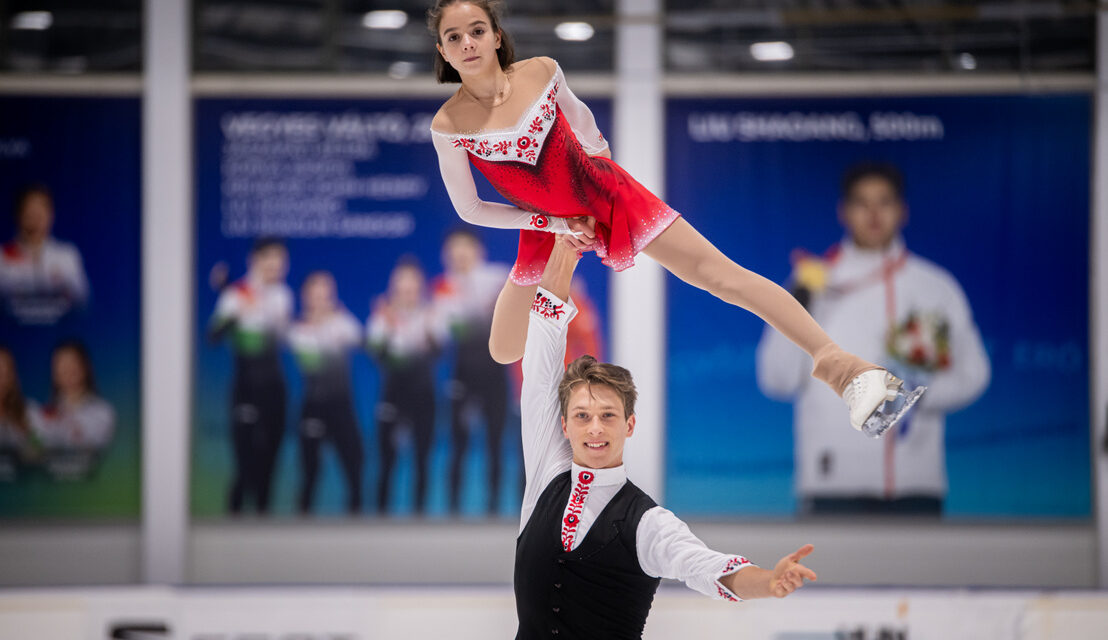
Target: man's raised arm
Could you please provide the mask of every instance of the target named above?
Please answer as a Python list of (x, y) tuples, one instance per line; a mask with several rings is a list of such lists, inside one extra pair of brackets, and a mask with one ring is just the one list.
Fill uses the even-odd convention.
[[(526, 308), (526, 338), (522, 364), (523, 376), (521, 396), (522, 436), (526, 483), (523, 501), (523, 514), (527, 516), (547, 483), (559, 473), (567, 468), (573, 454), (562, 432), (558, 388), (563, 376), (567, 328), (577, 311), (568, 298), (573, 272), (578, 259), (576, 250), (567, 243), (558, 242), (553, 249), (540, 284)], [(497, 309), (498, 312), (518, 313), (519, 309)]]

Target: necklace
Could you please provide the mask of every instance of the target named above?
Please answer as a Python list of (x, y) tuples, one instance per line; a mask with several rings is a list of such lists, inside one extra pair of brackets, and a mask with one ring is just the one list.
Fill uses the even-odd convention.
[[(512, 94), (513, 87), (506, 75), (504, 86), (492, 97), (492, 102), (488, 107), (493, 108), (502, 105), (509, 99)], [(480, 104), (485, 105), (485, 101), (479, 98), (468, 89), (463, 83), (461, 88), (474, 100)]]

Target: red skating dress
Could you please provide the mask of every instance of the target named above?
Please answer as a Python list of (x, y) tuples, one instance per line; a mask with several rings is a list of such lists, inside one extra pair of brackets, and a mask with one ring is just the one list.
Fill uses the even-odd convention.
[[(610, 159), (588, 155), (601, 152), (608, 146), (587, 107), (566, 87), (561, 68), (555, 65), (555, 72), (541, 94), (514, 129), (462, 134), (447, 134), (431, 130), (444, 181), (452, 201), (462, 219), (481, 226), (521, 229), (517, 258), (509, 278), (520, 285), (538, 284), (554, 243), (554, 233), (565, 233), (569, 230), (564, 218), (594, 216), (599, 246), (597, 253), (605, 264), (619, 271), (632, 266), (636, 255), (680, 216)], [(513, 206), (482, 201), (478, 197), (469, 165), (473, 164)]]

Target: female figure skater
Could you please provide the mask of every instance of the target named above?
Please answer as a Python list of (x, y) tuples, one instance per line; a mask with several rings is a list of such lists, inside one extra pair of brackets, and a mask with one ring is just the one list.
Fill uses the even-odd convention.
[(325, 439), (330, 441), (340, 461), (347, 486), (347, 512), (353, 515), (360, 511), (362, 502), (361, 486), (364, 458), (363, 445), (355, 414), (348, 354), (360, 344), (362, 336), (361, 325), (338, 299), (336, 283), (332, 274), (326, 271), (317, 271), (308, 275), (301, 287), (303, 317), (291, 327), (288, 334), (289, 344), (295, 355), (304, 380), (304, 394), (299, 425), (299, 437), (302, 471), (302, 482), (298, 505), (300, 513), (305, 515), (311, 512), (319, 473), (321, 449)]
[[(901, 410), (885, 415), (878, 411), (886, 400), (895, 398), (903, 383), (886, 371), (847, 352), (834, 343), (795, 299), (779, 286), (731, 261), (674, 211), (612, 161), (607, 144), (587, 107), (570, 90), (556, 61), (541, 57), (515, 62), (511, 40), (501, 27), (497, 0), (438, 0), (428, 14), (428, 25), (436, 37), (436, 72), (439, 83), (460, 82), (460, 89), (439, 109), (430, 127), (447, 193), (462, 219), (483, 226), (521, 230), (517, 260), (497, 307), (525, 297), (525, 286), (539, 281), (557, 234), (572, 234), (578, 250), (595, 250), (604, 263), (619, 271), (631, 267), (636, 253), (644, 252), (678, 277), (730, 303), (754, 312), (814, 358), (813, 375), (831, 386), (848, 403), (853, 427), (860, 429), (872, 415), (867, 433), (882, 434), (911, 404), (906, 400)], [(526, 323), (512, 323), (516, 330), (494, 331), (489, 350), (497, 361), (512, 362), (522, 357)], [(474, 165), (513, 206), (481, 201), (477, 195), (469, 164)]]
[(41, 429), (42, 414), (37, 404), (23, 395), (14, 355), (8, 347), (0, 345), (0, 482), (16, 481), (24, 467), (34, 462), (39, 458), (41, 445), (35, 432)]
[(381, 464), (378, 477), (378, 511), (383, 515), (388, 513), (391, 490), (391, 481), (397, 453), (395, 441), (400, 429), (406, 425), (410, 426), (415, 444), (416, 479), (414, 509), (417, 514), (423, 514), (426, 503), (430, 452), (433, 442), (435, 415), (434, 363), (446, 338), (446, 332), (426, 298), (424, 271), (414, 260), (402, 257), (391, 273), (387, 292), (377, 301), (368, 322), (368, 343), (370, 352), (380, 364), (383, 382), (377, 410), (379, 444), (381, 449)]
[(111, 404), (98, 395), (90, 355), (84, 344), (75, 340), (67, 340), (56, 346), (52, 354), (51, 365), (53, 393), (50, 403), (43, 408), (41, 422), (36, 425), (40, 430), (36, 435), (46, 450), (45, 465), (48, 472), (55, 480), (81, 480), (90, 477), (113, 438), (116, 426), (116, 414)]

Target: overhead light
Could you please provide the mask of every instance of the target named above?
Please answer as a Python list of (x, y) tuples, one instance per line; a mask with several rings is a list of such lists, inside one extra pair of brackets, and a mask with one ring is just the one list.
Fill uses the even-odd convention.
[(781, 41), (773, 41), (771, 42), (761, 42), (755, 43), (750, 46), (751, 55), (758, 61), (780, 61), (789, 60), (794, 57), (794, 51), (792, 47), (789, 43)]
[(398, 79), (402, 79), (410, 77), (416, 68), (415, 63), (408, 61), (397, 61), (389, 65), (388, 74), (391, 78)]
[(978, 66), (975, 58), (971, 53), (966, 52), (959, 55), (958, 62), (962, 69), (969, 70), (974, 70)]
[(363, 26), (370, 29), (399, 29), (405, 26), (408, 21), (408, 16), (405, 11), (397, 10), (375, 10), (364, 14), (362, 22)]
[(586, 41), (592, 38), (595, 32), (594, 28), (588, 22), (565, 22), (558, 24), (555, 28), (555, 32), (558, 38), (567, 41)]
[(15, 14), (12, 18), (10, 23), (13, 30), (47, 30), (52, 26), (53, 18), (51, 13), (47, 11), (27, 11)]

